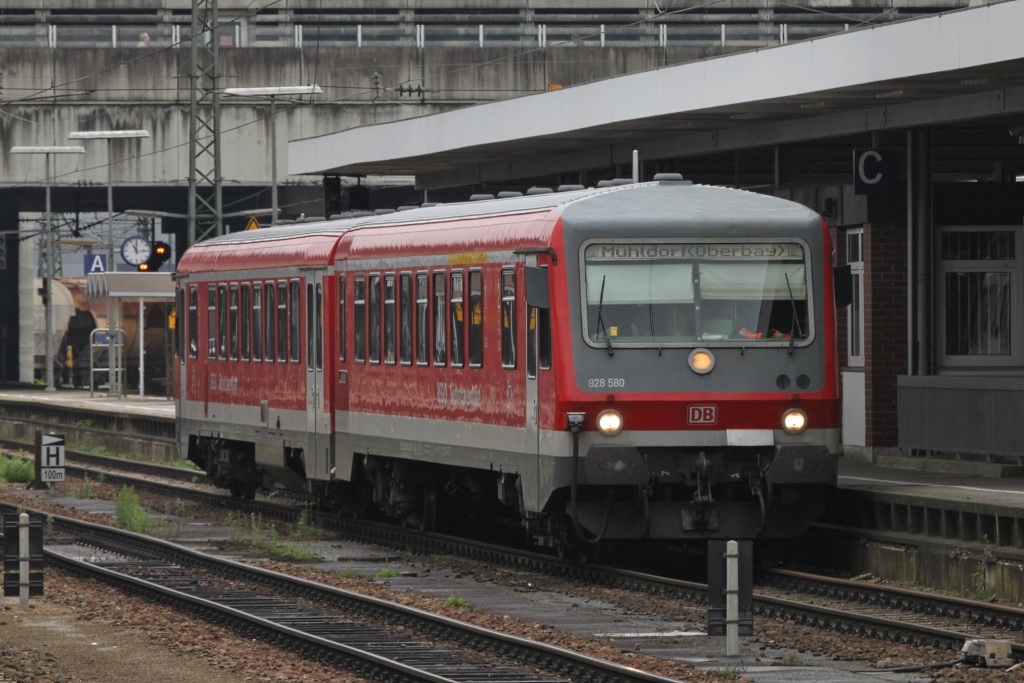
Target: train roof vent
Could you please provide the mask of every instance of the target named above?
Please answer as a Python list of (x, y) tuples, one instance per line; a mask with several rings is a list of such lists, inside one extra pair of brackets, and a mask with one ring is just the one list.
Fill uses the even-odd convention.
[(579, 184), (564, 184), (557, 187), (557, 192), (563, 192), (576, 191), (585, 189), (583, 185)]
[(346, 212), (342, 213), (331, 214), (329, 218), (330, 220), (334, 220), (346, 218), (351, 216), (351, 212)]
[(275, 221), (277, 222), (272, 225), (290, 225), (295, 223), (295, 221), (291, 219), (283, 219), (285, 220), (281, 220)]
[(686, 182), (681, 173), (672, 173), (664, 172), (655, 174), (653, 178), (654, 182)]
[(493, 194), (481, 193), (477, 194), (473, 194), (469, 197), (469, 201), (478, 201), (491, 200), (495, 198)]
[(395, 213), (395, 209), (387, 208), (380, 208), (382, 209), (377, 209), (373, 211), (373, 215), (383, 215)]
[(518, 191), (500, 191), (497, 195), (498, 199), (510, 198), (515, 197), (519, 197), (523, 196), (523, 193)]
[(424, 202), (421, 206), (421, 208), (428, 208), (442, 205), (444, 203), (440, 202)]
[(551, 193), (553, 192), (552, 188), (546, 187), (532, 187), (527, 190), (526, 195), (530, 196), (533, 195), (538, 195)]
[(633, 180), (629, 178), (618, 178), (610, 181), (610, 186), (619, 186), (633, 184)]
[(306, 223), (317, 222), (321, 222), (326, 219), (322, 216), (308, 216), (301, 220), (301, 222)]
[(350, 217), (362, 217), (371, 216), (375, 213), (367, 210), (354, 210), (350, 212)]
[(610, 180), (605, 179), (598, 182), (596, 185), (597, 188), (604, 188), (612, 186), (612, 181)]
[(397, 210), (400, 212), (405, 211), (411, 210), (419, 208), (419, 206), (415, 205), (402, 205), (404, 206), (399, 206)]

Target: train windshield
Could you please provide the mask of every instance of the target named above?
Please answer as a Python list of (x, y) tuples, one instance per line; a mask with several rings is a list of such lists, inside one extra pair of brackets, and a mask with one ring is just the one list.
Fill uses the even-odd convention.
[(791, 242), (603, 242), (586, 245), (582, 259), (586, 307), (585, 333), (591, 344), (599, 346), (626, 345), (652, 346), (720, 342), (794, 345), (810, 337), (807, 271), (804, 245)]

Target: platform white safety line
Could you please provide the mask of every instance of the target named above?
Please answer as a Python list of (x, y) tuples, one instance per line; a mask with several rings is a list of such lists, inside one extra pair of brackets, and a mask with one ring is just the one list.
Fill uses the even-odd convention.
[(917, 487), (915, 488), (928, 487), (938, 487), (987, 493), (996, 493), (1011, 494), (1019, 496), (1024, 496), (1024, 491), (1009, 489), (979, 487), (954, 484), (939, 484), (927, 482), (911, 482), (852, 476), (840, 476), (839, 480), (856, 481), (884, 484)]

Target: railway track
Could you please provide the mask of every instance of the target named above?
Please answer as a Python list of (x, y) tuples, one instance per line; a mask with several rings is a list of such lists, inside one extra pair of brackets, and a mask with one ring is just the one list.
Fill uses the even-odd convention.
[[(779, 570), (765, 570), (762, 583), (755, 587), (754, 612), (761, 617), (776, 618), (827, 630), (904, 643), (958, 650), (968, 638), (991, 638), (1011, 641), (1014, 657), (1024, 662), (1024, 609), (885, 586)], [(417, 553), (437, 553), (621, 589), (625, 589), (695, 604), (706, 604), (706, 584), (607, 566), (574, 563), (539, 553), (392, 526), (323, 515), (318, 521), (325, 529), (349, 539)], [(213, 506), (238, 506), (270, 518), (295, 521), (301, 505), (239, 500), (189, 487), (107, 474), (107, 480), (159, 494), (180, 497)], [(158, 466), (147, 474), (156, 475), (168, 469), (187, 473), (184, 480), (190, 480), (196, 473)], [(106, 468), (119, 466), (117, 459), (100, 458)], [(133, 468), (145, 470), (145, 463), (131, 463)]]
[[(54, 538), (46, 551), (47, 559), (74, 574), (101, 580), (129, 593), (146, 597), (209, 621), (231, 625), (245, 633), (377, 680), (444, 683), (502, 680), (511, 683), (560, 683), (616, 680), (625, 683), (669, 683), (671, 679), (631, 669), (546, 644), (507, 635), (420, 610), (201, 553), (179, 545), (108, 527), (52, 514)], [(2, 504), (4, 511), (13, 511), (16, 507)]]

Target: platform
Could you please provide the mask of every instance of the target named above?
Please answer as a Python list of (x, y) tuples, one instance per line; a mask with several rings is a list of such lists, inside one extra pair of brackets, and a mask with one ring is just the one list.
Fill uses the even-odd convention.
[(46, 391), (44, 387), (0, 387), (0, 404), (7, 403), (34, 404), (76, 410), (120, 413), (118, 414), (158, 417), (174, 420), (175, 416), (175, 403), (171, 397), (161, 396), (153, 396), (123, 395), (119, 397), (108, 396), (106, 392), (94, 392), (90, 397), (90, 392), (85, 390), (58, 388), (54, 391)]

